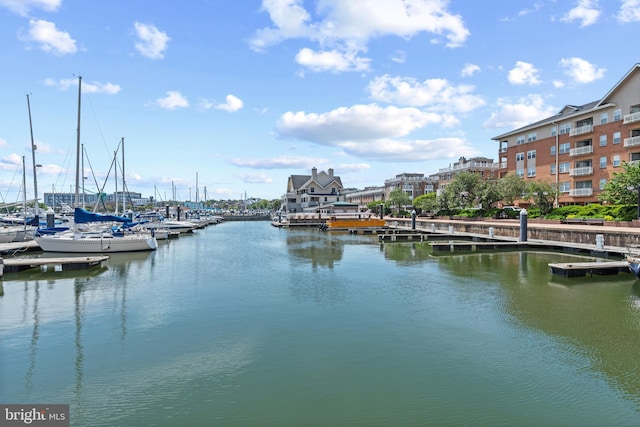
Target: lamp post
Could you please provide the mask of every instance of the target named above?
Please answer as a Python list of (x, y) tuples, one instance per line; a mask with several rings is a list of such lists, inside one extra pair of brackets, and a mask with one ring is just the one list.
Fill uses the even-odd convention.
[(627, 189), (631, 191), (636, 190), (638, 194), (637, 205), (637, 219), (640, 220), (640, 184), (638, 185), (632, 186), (628, 186)]

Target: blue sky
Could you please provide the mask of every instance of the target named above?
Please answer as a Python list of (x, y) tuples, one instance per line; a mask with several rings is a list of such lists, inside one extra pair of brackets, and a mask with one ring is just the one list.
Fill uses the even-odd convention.
[(74, 191), (78, 74), (83, 80), (81, 140), (87, 154), (85, 161), (86, 191), (115, 191), (113, 172), (104, 184), (120, 139), (125, 138), (125, 171), (128, 190), (165, 200), (172, 198), (172, 188), (180, 200), (196, 200), (196, 181), (199, 198), (236, 199), (244, 195), (272, 199), (284, 194), (288, 176), (333, 168), (348, 188), (384, 184), (384, 180), (404, 172), (431, 174), (465, 156), (485, 156), (497, 160), (497, 145), (490, 138), (558, 112), (565, 104), (583, 104), (603, 97), (639, 60), (634, 45), (640, 30), (640, 0), (513, 1), (379, 0), (252, 0), (230, 1), (204, 0), (109, 0), (0, 0), (0, 193), (5, 202), (21, 201), (22, 156), (26, 156), (28, 198), (34, 194), (27, 97), (29, 93), (38, 167), (38, 192)]

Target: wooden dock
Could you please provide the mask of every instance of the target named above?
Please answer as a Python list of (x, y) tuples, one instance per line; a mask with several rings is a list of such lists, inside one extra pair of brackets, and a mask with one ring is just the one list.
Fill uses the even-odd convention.
[(559, 263), (553, 263), (549, 264), (550, 269), (553, 274), (560, 275), (566, 277), (580, 277), (584, 276), (588, 273), (592, 275), (615, 275), (622, 271), (628, 273), (630, 272), (628, 264), (626, 261), (604, 261), (600, 262), (595, 261), (591, 262)]
[(109, 259), (109, 256), (104, 255), (100, 256), (78, 257), (34, 258), (0, 259), (0, 278), (5, 273), (14, 273), (36, 268), (44, 269), (47, 271), (61, 271), (87, 269), (100, 265), (105, 261)]
[(485, 250), (517, 249), (527, 249), (531, 247), (527, 242), (511, 241), (469, 241), (467, 242), (453, 241), (447, 242), (434, 242), (430, 243), (433, 253), (442, 252), (449, 252), (453, 253), (458, 252), (467, 251), (475, 252)]

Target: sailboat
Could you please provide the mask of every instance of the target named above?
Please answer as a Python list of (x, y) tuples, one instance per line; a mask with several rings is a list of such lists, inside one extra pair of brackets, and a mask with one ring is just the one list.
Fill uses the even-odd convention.
[[(80, 161), (80, 123), (82, 78), (80, 75), (78, 93), (78, 118), (76, 160), (75, 204), (74, 217), (75, 224), (74, 229), (64, 232), (39, 236), (35, 238), (36, 243), (46, 252), (95, 253), (127, 252), (155, 250), (158, 246), (157, 241), (151, 233), (145, 232), (133, 232), (115, 233), (110, 225), (114, 223), (127, 223), (132, 221), (128, 218), (115, 215), (103, 215), (89, 212), (79, 207)], [(88, 230), (82, 230), (82, 225), (93, 224), (96, 228)], [(100, 224), (108, 226), (103, 228), (96, 227)]]

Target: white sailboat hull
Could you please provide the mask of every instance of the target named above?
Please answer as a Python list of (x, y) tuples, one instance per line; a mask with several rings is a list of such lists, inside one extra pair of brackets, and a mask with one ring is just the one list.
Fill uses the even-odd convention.
[(86, 236), (81, 233), (64, 233), (62, 234), (36, 237), (35, 240), (44, 252), (94, 253), (109, 253), (122, 252), (145, 251), (155, 250), (158, 245), (155, 237), (134, 235), (115, 237), (110, 235), (90, 236)]

